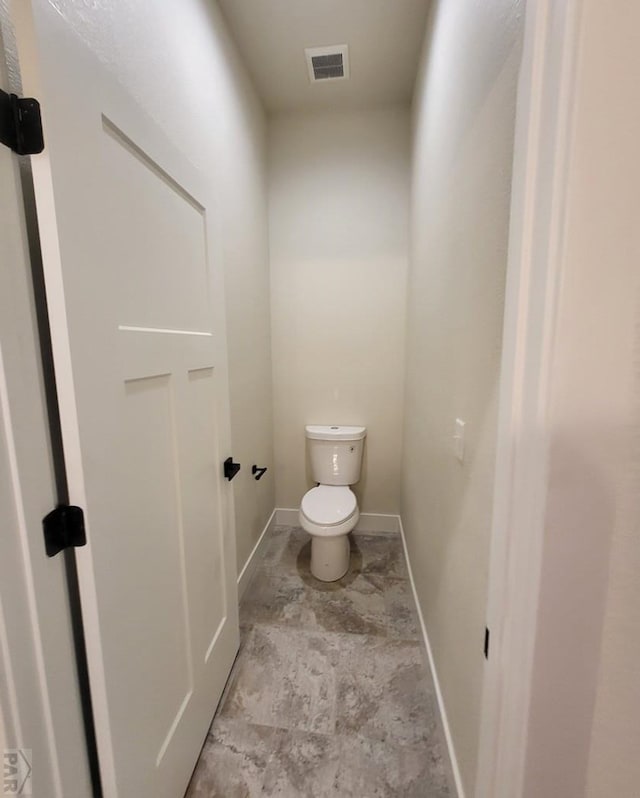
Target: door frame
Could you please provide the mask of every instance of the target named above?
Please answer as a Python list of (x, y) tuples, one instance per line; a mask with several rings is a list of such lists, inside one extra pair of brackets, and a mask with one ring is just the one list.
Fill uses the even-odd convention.
[(516, 798), (523, 791), (541, 572), (547, 487), (549, 442), (548, 412), (557, 315), (562, 278), (566, 195), (575, 103), (582, 0), (526, 0), (522, 63), (518, 86), (504, 326), (492, 523), (487, 623), (490, 634), (490, 655), (485, 667), (475, 798)]
[(582, 0), (555, 3), (551, 0), (529, 0), (526, 10), (523, 57), (518, 92), (509, 253), (506, 293), (488, 605), (487, 619), (491, 634), (491, 654), (484, 673), (483, 706), (476, 798), (512, 798), (522, 793), (533, 659), (544, 524), (548, 444), (545, 428), (558, 298), (562, 274), (563, 226), (568, 155), (572, 132), (572, 115)]

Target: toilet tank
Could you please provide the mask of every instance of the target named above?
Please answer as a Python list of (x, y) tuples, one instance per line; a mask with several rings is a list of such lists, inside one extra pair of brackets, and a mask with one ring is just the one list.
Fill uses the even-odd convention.
[(346, 486), (358, 482), (360, 478), (363, 448), (367, 428), (358, 426), (329, 426), (309, 425), (304, 428), (310, 455), (313, 479), (322, 485)]

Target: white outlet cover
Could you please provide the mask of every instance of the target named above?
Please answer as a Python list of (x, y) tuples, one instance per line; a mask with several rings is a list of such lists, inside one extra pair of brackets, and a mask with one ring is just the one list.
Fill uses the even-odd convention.
[(460, 462), (464, 462), (465, 426), (465, 422), (458, 418), (455, 421), (455, 430), (453, 438), (454, 442), (454, 452), (456, 457)]

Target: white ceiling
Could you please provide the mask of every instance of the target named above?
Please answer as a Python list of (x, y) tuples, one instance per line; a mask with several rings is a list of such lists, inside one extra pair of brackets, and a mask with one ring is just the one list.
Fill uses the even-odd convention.
[[(250, 73), (268, 111), (276, 112), (285, 110), (382, 106), (410, 102), (425, 28), (429, 0), (219, 0), (220, 6)], [(305, 47), (349, 44), (350, 76), (348, 80), (309, 82), (304, 52)]]

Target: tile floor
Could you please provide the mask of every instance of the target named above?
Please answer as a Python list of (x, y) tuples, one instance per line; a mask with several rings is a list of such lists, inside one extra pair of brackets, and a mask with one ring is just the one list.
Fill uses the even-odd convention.
[(374, 798), (453, 798), (455, 794), (432, 682), (419, 630), (401, 542), (397, 535), (352, 535), (351, 569), (339, 583), (320, 583), (309, 574), (310, 537), (298, 527), (276, 527), (240, 607), (241, 647), (193, 777), (186, 798), (252, 798), (256, 796)]

